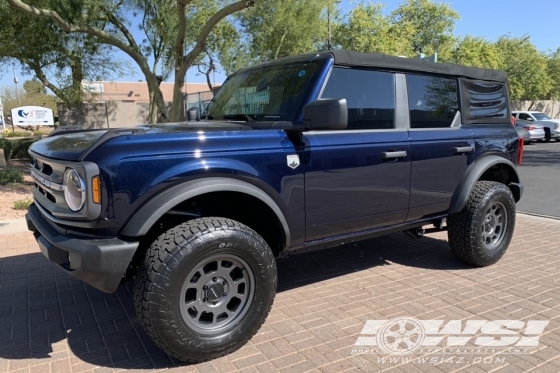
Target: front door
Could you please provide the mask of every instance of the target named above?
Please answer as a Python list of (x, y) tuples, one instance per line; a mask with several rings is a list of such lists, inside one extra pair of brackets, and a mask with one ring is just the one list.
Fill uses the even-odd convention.
[(404, 222), (408, 211), (411, 163), (410, 148), (407, 130), (407, 123), (403, 123), (395, 109), (397, 105), (396, 84), (396, 73), (334, 67), (323, 94), (322, 98), (346, 98), (348, 104), (349, 124), (346, 130), (312, 131), (303, 133), (306, 162), (305, 185), (306, 213), (306, 238), (307, 242)]

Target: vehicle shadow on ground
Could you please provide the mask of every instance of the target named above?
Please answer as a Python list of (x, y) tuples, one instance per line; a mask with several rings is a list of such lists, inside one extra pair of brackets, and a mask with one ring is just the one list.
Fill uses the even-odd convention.
[[(559, 165), (558, 158), (558, 153), (551, 151), (547, 149), (540, 150), (534, 149), (536, 150), (530, 149), (530, 151), (524, 151), (523, 156), (521, 167), (542, 166)], [(556, 144), (560, 147), (560, 143)]]
[[(180, 362), (170, 358), (153, 343), (143, 330), (137, 319), (132, 299), (132, 282), (124, 284), (113, 294), (105, 294), (70, 277), (49, 262), (39, 253), (0, 258), (0, 358), (8, 360), (28, 360), (29, 367), (60, 360), (73, 361), (73, 355), (83, 362), (93, 366), (100, 366), (119, 369), (133, 368), (142, 369), (159, 369), (184, 365)], [(421, 240), (409, 238), (401, 233), (326, 250), (313, 252), (278, 260), (279, 293), (303, 286), (378, 266), (397, 264), (434, 270), (471, 268), (453, 257), (446, 241), (426, 237)]]

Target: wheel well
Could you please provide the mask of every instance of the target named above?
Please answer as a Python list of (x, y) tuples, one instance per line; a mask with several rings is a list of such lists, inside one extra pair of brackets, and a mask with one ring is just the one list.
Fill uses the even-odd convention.
[(517, 174), (514, 169), (510, 166), (504, 163), (500, 163), (492, 166), (485, 171), (480, 178), (479, 181), (493, 181), (502, 183), (506, 185), (513, 183), (518, 183), (519, 181)]
[(239, 192), (220, 191), (203, 194), (184, 201), (173, 207), (154, 224), (144, 238), (140, 249), (144, 250), (162, 233), (169, 229), (186, 221), (202, 217), (221, 217), (235, 220), (247, 226), (257, 232), (267, 243), (276, 257), (285, 245), (285, 233), (279, 220), (275, 213), (268, 205), (257, 198), (247, 194)]
[(502, 183), (509, 187), (513, 194), (516, 202), (520, 200), (519, 190), (515, 188), (510, 185), (512, 183), (519, 183), (519, 179), (517, 173), (510, 165), (503, 163), (499, 163), (492, 166), (485, 171), (480, 178), (479, 181), (493, 181)]

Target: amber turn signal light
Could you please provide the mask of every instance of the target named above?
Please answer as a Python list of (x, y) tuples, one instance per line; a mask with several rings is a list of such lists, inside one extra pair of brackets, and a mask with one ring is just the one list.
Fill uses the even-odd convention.
[(98, 174), (97, 176), (95, 176), (91, 179), (92, 187), (92, 198), (93, 202), (97, 204), (101, 204), (101, 191), (100, 178)]

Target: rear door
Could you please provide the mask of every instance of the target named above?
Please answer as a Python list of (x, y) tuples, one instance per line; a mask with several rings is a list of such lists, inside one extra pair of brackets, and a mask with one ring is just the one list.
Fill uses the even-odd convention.
[(410, 180), (410, 150), (405, 118), (396, 110), (399, 100), (405, 100), (404, 95), (396, 95), (398, 85), (404, 89), (404, 76), (390, 72), (334, 67), (321, 98), (346, 98), (348, 105), (349, 124), (345, 130), (311, 131), (302, 134), (306, 152), (305, 194), (306, 200), (306, 242), (404, 222), (408, 211)]
[(411, 74), (406, 74), (410, 126), (409, 133), (411, 145), (412, 159), (410, 205), (407, 221), (412, 221), (428, 216), (446, 212), (449, 207), (452, 195), (457, 188), (468, 167), (475, 161), (475, 146), (473, 134), (470, 128), (461, 124), (461, 116), (459, 110), (458, 80), (453, 78)]

